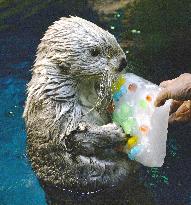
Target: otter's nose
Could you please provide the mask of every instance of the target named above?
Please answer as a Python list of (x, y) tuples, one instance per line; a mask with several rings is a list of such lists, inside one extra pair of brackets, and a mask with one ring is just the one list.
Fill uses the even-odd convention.
[(118, 68), (119, 73), (120, 72), (127, 66), (127, 62), (125, 58), (122, 58), (120, 61), (119, 67)]

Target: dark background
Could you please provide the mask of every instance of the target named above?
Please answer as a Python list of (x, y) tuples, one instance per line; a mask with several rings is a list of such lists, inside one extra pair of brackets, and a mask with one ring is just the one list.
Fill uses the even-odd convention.
[[(35, 52), (38, 44), (48, 26), (53, 22), (63, 16), (76, 15), (94, 22), (114, 34), (126, 53), (129, 63), (127, 71), (135, 73), (157, 84), (164, 80), (173, 78), (185, 72), (191, 72), (191, 4), (190, 0), (144, 0), (137, 1), (129, 0), (107, 0), (103, 1), (99, 0), (59, 0), (55, 1), (51, 0), (1, 0), (0, 3), (0, 205), (46, 205), (43, 191), (40, 187), (27, 159), (25, 151), (26, 143), (26, 135), (22, 115), (25, 98), (26, 85), (31, 76), (30, 70), (35, 58)], [(152, 193), (158, 205), (191, 205), (191, 155), (190, 151), (191, 125), (189, 123), (185, 125), (170, 126), (167, 144), (167, 154), (163, 168), (150, 168), (142, 167), (139, 171), (139, 179)]]

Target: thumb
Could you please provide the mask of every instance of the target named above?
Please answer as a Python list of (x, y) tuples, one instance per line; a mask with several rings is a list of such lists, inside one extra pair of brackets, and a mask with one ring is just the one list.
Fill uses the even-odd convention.
[(166, 88), (165, 88), (161, 90), (158, 95), (154, 103), (155, 106), (158, 107), (164, 105), (165, 101), (171, 98), (169, 98), (170, 94), (169, 96), (169, 90)]
[(169, 118), (169, 123), (175, 123), (175, 122), (177, 123), (190, 121), (191, 119), (191, 101), (189, 100), (190, 101), (185, 101), (177, 110), (177, 111), (171, 114)]
[(176, 117), (180, 117), (185, 114), (191, 111), (191, 101), (189, 100), (190, 101), (186, 101), (177, 109), (176, 113)]

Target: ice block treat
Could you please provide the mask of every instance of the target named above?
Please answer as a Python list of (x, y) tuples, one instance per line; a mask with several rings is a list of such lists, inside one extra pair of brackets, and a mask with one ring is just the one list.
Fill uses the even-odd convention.
[(112, 86), (113, 99), (114, 105), (114, 110), (112, 114), (113, 122), (121, 126), (128, 137), (127, 143), (123, 150), (125, 152), (126, 152), (131, 160), (135, 160), (146, 166), (151, 167), (162, 167), (166, 153), (166, 146), (168, 122), (171, 100), (167, 101), (163, 106), (159, 107), (155, 107), (154, 104), (155, 99), (161, 88), (158, 86), (142, 78), (131, 73), (126, 73), (128, 74), (121, 75), (117, 80)]

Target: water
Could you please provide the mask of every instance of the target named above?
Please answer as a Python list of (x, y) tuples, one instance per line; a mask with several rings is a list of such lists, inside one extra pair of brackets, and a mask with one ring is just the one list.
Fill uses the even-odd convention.
[[(165, 1), (144, 0), (134, 6), (123, 1), (116, 4), (113, 0), (101, 1), (94, 1), (94, 4), (84, 0), (80, 1), (41, 1), (17, 1), (10, 3), (4, 0), (0, 2), (0, 92), (0, 185), (0, 204), (5, 205), (46, 205), (45, 196), (33, 172), (27, 159), (25, 151), (26, 145), (26, 135), (22, 115), (25, 98), (26, 83), (30, 80), (30, 69), (35, 57), (35, 50), (44, 32), (51, 23), (62, 16), (73, 15), (77, 15), (92, 21), (112, 32), (117, 38), (126, 52), (129, 62), (129, 66), (128, 70), (142, 76), (155, 83), (158, 83), (163, 80), (174, 77), (185, 72), (191, 72), (191, 25), (190, 14), (191, 6), (190, 1), (169, 0)], [(145, 184), (145, 187), (152, 192), (157, 205), (191, 205), (191, 168), (190, 147), (191, 149), (190, 136), (191, 130), (190, 125), (180, 125), (174, 127), (170, 126), (167, 147), (167, 154), (165, 162), (162, 168), (148, 168), (142, 167), (139, 173), (139, 180)]]

